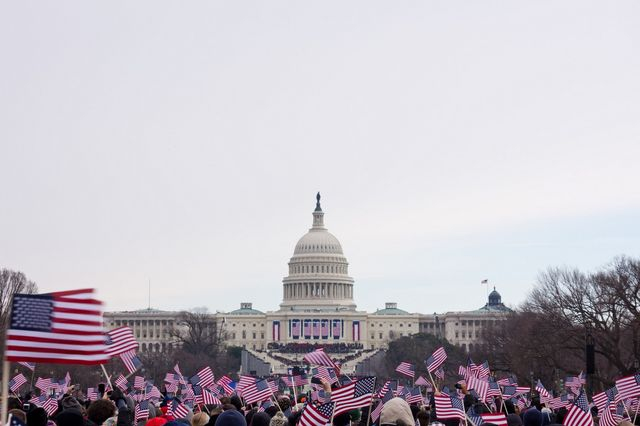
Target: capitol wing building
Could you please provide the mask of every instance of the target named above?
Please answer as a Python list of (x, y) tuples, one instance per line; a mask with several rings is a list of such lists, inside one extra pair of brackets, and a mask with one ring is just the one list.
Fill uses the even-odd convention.
[[(211, 314), (228, 345), (242, 347), (252, 352), (273, 351), (291, 344), (310, 344), (327, 345), (339, 343), (355, 350), (360, 349), (367, 351), (386, 348), (391, 340), (418, 333), (428, 333), (440, 336), (468, 351), (481, 342), (482, 331), (489, 323), (503, 319), (511, 311), (501, 301), (501, 297), (495, 289), (489, 295), (487, 303), (478, 310), (437, 314), (410, 313), (398, 308), (397, 303), (387, 302), (385, 308), (372, 313), (358, 311), (354, 299), (354, 280), (349, 274), (348, 263), (339, 240), (327, 230), (318, 194), (311, 228), (298, 241), (288, 265), (288, 274), (282, 281), (283, 299), (278, 310), (262, 312), (254, 308), (251, 302), (241, 302), (239, 309), (225, 313)], [(145, 309), (139, 311), (105, 313), (105, 325), (110, 328), (126, 325), (132, 327), (139, 342), (141, 351), (163, 352), (173, 349), (170, 333), (172, 327), (180, 326), (175, 322), (179, 313)]]

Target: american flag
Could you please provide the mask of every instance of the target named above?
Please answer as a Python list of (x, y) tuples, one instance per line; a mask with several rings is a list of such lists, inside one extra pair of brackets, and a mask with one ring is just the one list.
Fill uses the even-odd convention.
[(189, 409), (180, 401), (176, 399), (174, 399), (171, 404), (167, 404), (169, 405), (169, 409), (168, 410), (173, 417), (177, 419), (184, 418), (189, 414)]
[(227, 376), (222, 376), (216, 383), (217, 385), (221, 386), (226, 394), (230, 394), (235, 390), (231, 386), (232, 380)]
[(535, 389), (538, 393), (539, 391), (540, 396), (543, 397), (549, 398), (551, 396), (550, 395), (539, 379), (536, 385), (535, 388)]
[(507, 419), (504, 413), (483, 413), (481, 415), (483, 422), (490, 423), (494, 424), (498, 426), (507, 426)]
[(315, 377), (328, 380), (332, 384), (337, 382), (338, 378), (333, 368), (321, 366), (318, 367), (311, 370), (312, 377)]
[(585, 393), (581, 392), (569, 409), (567, 414), (563, 422), (564, 426), (593, 426), (593, 419), (591, 415), (587, 398)]
[(335, 403), (331, 402), (315, 406), (312, 404), (307, 404), (299, 419), (298, 424), (300, 426), (324, 426), (330, 422), (333, 414)]
[(157, 387), (153, 385), (149, 384), (148, 383), (145, 389), (145, 399), (158, 399), (162, 398), (162, 395)]
[(51, 378), (45, 378), (39, 377), (36, 381), (35, 386), (39, 389), (44, 393), (46, 393), (53, 386)]
[(314, 337), (319, 337), (320, 335), (320, 321), (318, 320), (314, 320), (313, 323), (313, 333)]
[(273, 406), (273, 403), (270, 401), (264, 401), (260, 406), (257, 411), (259, 412), (263, 412), (272, 406)]
[(497, 380), (497, 383), (501, 386), (506, 386), (515, 385), (517, 384), (513, 377), (506, 377), (508, 378), (504, 378)]
[(241, 393), (245, 390), (244, 389), (256, 383), (256, 378), (251, 376), (243, 375), (240, 378), (239, 382), (237, 383), (236, 390), (237, 391)]
[(415, 385), (422, 386), (426, 386), (430, 384), (430, 382), (426, 380), (423, 376), (419, 376), (417, 380), (416, 378)]
[[(209, 390), (205, 388), (206, 389), (201, 389), (201, 393), (200, 395), (202, 402), (200, 403), (207, 405), (220, 405), (221, 401)], [(196, 401), (198, 404), (198, 396), (196, 393)], [(195, 393), (195, 389), (194, 387), (194, 391)]]
[(304, 320), (304, 336), (306, 337), (310, 337), (311, 335), (311, 321), (309, 320)]
[(133, 387), (140, 390), (144, 389), (145, 385), (145, 378), (142, 376), (135, 376), (134, 379), (134, 383)]
[(443, 380), (445, 379), (445, 374), (444, 370), (441, 366), (435, 370), (434, 374), (438, 379)]
[(102, 303), (94, 299), (94, 289), (84, 289), (37, 295), (17, 294), (13, 297), (10, 322), (6, 338), (6, 360), (18, 362), (24, 361), (33, 362), (66, 363), (91, 365), (105, 363), (109, 358), (104, 341), (104, 335), (102, 311)]
[(412, 364), (407, 362), (402, 362), (396, 367), (395, 371), (399, 373), (407, 376), (413, 378), (415, 377), (415, 365)]
[(269, 385), (267, 381), (263, 379), (264, 380), (257, 380), (254, 384), (246, 386), (242, 391), (242, 395), (244, 400), (246, 404), (251, 404), (257, 402), (263, 401), (269, 399), (272, 394), (272, 390)]
[(501, 397), (501, 393), (499, 385), (494, 381), (490, 380), (488, 383), (488, 385), (487, 398), (492, 397)]
[(57, 412), (58, 408), (58, 403), (57, 399), (53, 398), (49, 398), (42, 404), (42, 408), (46, 411), (49, 416), (51, 416)]
[(405, 400), (410, 404), (420, 404), (424, 402), (424, 399), (419, 388), (416, 387), (408, 389), (408, 392), (405, 392)]
[(466, 382), (467, 382), (467, 388), (471, 390), (471, 389), (475, 390), (478, 395), (478, 399), (481, 401), (485, 401), (488, 395), (487, 395), (489, 387), (489, 383), (485, 381), (475, 377), (469, 377)]
[(334, 390), (331, 396), (331, 400), (336, 403), (334, 414), (337, 415), (350, 410), (370, 405), (372, 399), (375, 385), (375, 377), (366, 377)]
[(329, 321), (327, 320), (322, 320), (321, 323), (321, 337), (326, 338), (328, 338), (329, 332)]
[(324, 366), (336, 368), (337, 367), (333, 360), (325, 353), (323, 347), (316, 350), (306, 354), (303, 359), (309, 364), (312, 364)]
[(129, 384), (126, 378), (121, 374), (115, 379), (115, 383), (117, 387), (124, 391), (129, 387)]
[(582, 387), (586, 382), (586, 378), (585, 380), (584, 375), (582, 372), (577, 376), (569, 376), (565, 378), (564, 386), (569, 389), (576, 393), (578, 389)]
[(599, 426), (617, 426), (620, 422), (622, 420), (622, 416), (619, 415), (611, 410), (608, 405), (604, 410), (598, 412), (599, 414)]
[(331, 395), (326, 393), (324, 390), (319, 390), (317, 391), (312, 391), (311, 394), (311, 398), (313, 401), (317, 401), (320, 403), (325, 403), (330, 401), (331, 399)]
[(429, 372), (433, 373), (435, 371), (444, 363), (447, 358), (447, 355), (443, 347), (439, 347), (441, 348), (436, 349), (432, 355), (428, 357), (425, 361), (426, 366)]
[(190, 380), (192, 384), (201, 386), (206, 388), (214, 384), (215, 382), (213, 373), (210, 367), (206, 366), (196, 373)]
[(478, 378), (485, 378), (489, 376), (490, 374), (490, 370), (489, 365), (487, 361), (485, 361), (485, 362), (475, 367), (476, 374)]
[(138, 403), (135, 408), (135, 421), (138, 422), (147, 419), (149, 415), (149, 401), (147, 400), (143, 400)]
[(338, 320), (333, 320), (333, 336), (336, 337), (340, 337), (341, 333), (341, 322)]
[(88, 400), (93, 401), (97, 400), (98, 398), (98, 393), (96, 388), (91, 387), (87, 389), (87, 391), (86, 395)]
[(384, 384), (378, 391), (376, 396), (380, 398), (381, 397), (387, 393), (387, 391), (391, 390), (392, 394), (397, 390), (398, 384), (397, 380), (389, 380), (384, 383)]
[(295, 337), (299, 337), (300, 335), (300, 321), (298, 320), (292, 320), (292, 336)]
[(123, 362), (129, 373), (131, 374), (138, 370), (142, 365), (140, 358), (136, 354), (134, 350), (122, 353), (119, 356)]
[(371, 411), (371, 419), (375, 423), (378, 419), (383, 408), (386, 403), (387, 402), (393, 398), (393, 392), (392, 390), (388, 390), (380, 400), (380, 401), (376, 407), (376, 408)]
[(461, 399), (456, 396), (451, 396), (444, 393), (441, 393), (434, 395), (437, 420), (448, 419), (458, 419), (463, 420), (465, 417), (464, 407)]
[(107, 331), (106, 338), (107, 352), (111, 358), (112, 357), (128, 351), (134, 351), (138, 349), (138, 343), (135, 338), (132, 329), (128, 325)]
[(33, 371), (35, 370), (36, 364), (35, 362), (19, 362), (17, 363)]
[(181, 381), (181, 376), (175, 373), (169, 372), (165, 375), (164, 381), (168, 383), (177, 383)]
[(27, 383), (27, 380), (25, 376), (21, 373), (19, 373), (9, 381), (9, 388), (13, 393), (17, 392), (20, 387), (26, 383)]
[(592, 398), (594, 403), (598, 409), (599, 412), (601, 412), (609, 405), (610, 401), (608, 394), (606, 391), (604, 391), (594, 395), (593, 396)]
[(640, 374), (636, 374), (635, 376), (631, 376), (616, 380), (616, 387), (618, 391), (619, 395), (619, 399), (623, 400), (626, 399), (638, 396), (640, 395)]

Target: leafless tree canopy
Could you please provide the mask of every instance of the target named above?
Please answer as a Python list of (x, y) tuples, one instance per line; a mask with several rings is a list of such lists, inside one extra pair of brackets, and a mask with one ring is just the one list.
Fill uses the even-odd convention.
[(587, 335), (594, 340), (596, 355), (596, 373), (594, 377), (597, 389), (608, 386), (618, 377), (637, 371), (640, 360), (640, 260), (620, 256), (599, 271), (589, 273), (567, 268), (550, 268), (539, 276), (535, 287), (525, 302), (509, 321), (505, 321), (486, 333), (486, 339), (489, 354), (496, 362), (521, 375), (528, 375), (532, 372), (538, 377), (553, 381), (563, 378), (565, 374), (575, 374), (585, 369), (585, 347)]

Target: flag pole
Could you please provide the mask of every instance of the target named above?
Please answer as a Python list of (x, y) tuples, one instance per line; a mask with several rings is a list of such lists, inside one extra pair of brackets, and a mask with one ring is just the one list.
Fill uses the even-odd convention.
[[(110, 388), (113, 390), (114, 389), (111, 382), (110, 377), (107, 372), (105, 367), (104, 364), (100, 364), (102, 370), (106, 378)], [(106, 392), (105, 393), (106, 395)]]
[(439, 392), (437, 385), (436, 385), (432, 375), (429, 369), (427, 369), (428, 374), (436, 392)]
[[(371, 410), (373, 402), (373, 394), (372, 397), (370, 401), (369, 408), (367, 416), (367, 421), (366, 426), (369, 426), (370, 422), (371, 414)], [(377, 377), (374, 377), (374, 382), (373, 389), (375, 392)]]
[(10, 362), (5, 359), (3, 360), (2, 379), (2, 394), (1, 401), (0, 418), (0, 422), (4, 423), (7, 416), (8, 410), (8, 396), (9, 390), (8, 381), (9, 383), (8, 377), (10, 373)]

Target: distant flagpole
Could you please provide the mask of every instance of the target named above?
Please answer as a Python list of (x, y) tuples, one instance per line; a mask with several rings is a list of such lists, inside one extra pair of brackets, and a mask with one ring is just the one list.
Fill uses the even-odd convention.
[(483, 279), (481, 282), (481, 284), (484, 284), (486, 288), (486, 293), (487, 299), (488, 297), (489, 291), (488, 293), (489, 284), (488, 279)]

